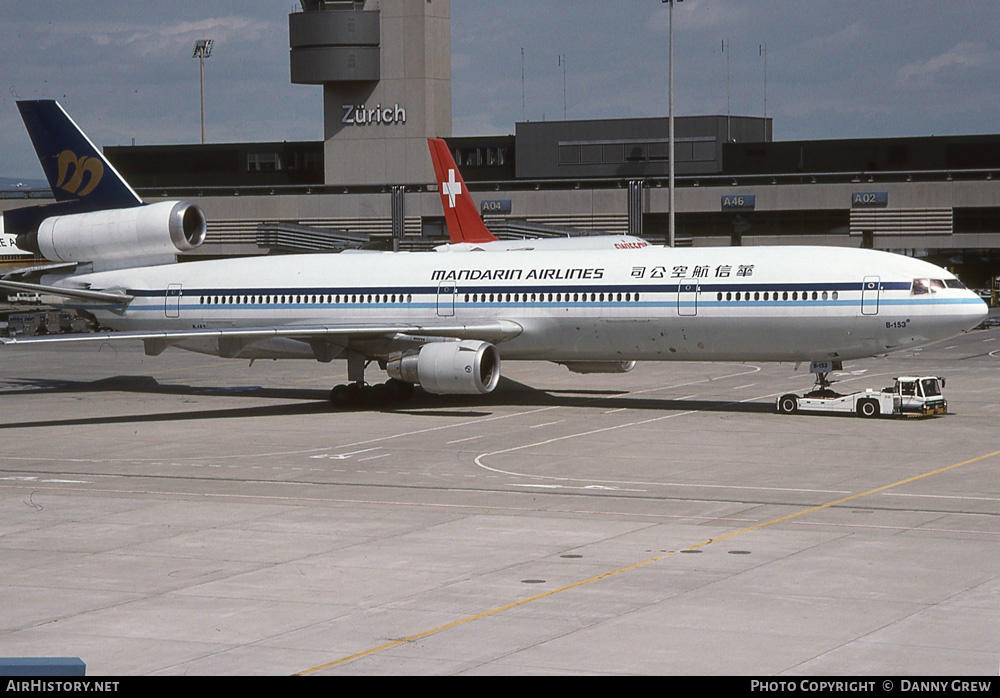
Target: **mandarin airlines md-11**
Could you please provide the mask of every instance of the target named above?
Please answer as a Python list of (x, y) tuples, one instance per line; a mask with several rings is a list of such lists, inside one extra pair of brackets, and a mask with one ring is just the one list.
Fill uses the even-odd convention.
[(838, 362), (913, 348), (956, 335), (979, 324), (988, 313), (985, 304), (946, 270), (912, 258), (870, 250), (812, 247), (663, 248), (508, 251), (460, 254), (423, 253), (317, 254), (175, 263), (177, 252), (195, 249), (205, 236), (205, 219), (196, 205), (173, 201), (145, 205), (55, 101), (17, 103), (58, 202), (4, 213), (8, 232), (19, 231), (19, 245), (38, 251), (55, 264), (4, 278), (0, 286), (44, 294), (116, 331), (108, 333), (1, 339), (8, 346), (53, 342), (141, 340), (150, 356), (172, 347), (229, 358), (347, 359), (350, 385), (333, 388), (333, 402), (352, 402), (359, 397), (367, 363), (374, 361), (389, 373), (391, 393), (406, 394), (416, 383), (432, 394), (473, 394), (493, 391), (500, 377), (500, 358), (552, 361), (581, 373), (625, 371), (639, 360)]

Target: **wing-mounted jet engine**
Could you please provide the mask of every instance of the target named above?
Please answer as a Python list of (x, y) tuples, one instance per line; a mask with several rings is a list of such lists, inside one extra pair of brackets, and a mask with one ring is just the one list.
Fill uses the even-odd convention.
[(466, 340), (457, 342), (430, 342), (417, 350), (397, 353), (391, 356), (386, 364), (386, 371), (390, 377), (410, 383), (420, 385), (428, 392), (436, 394), (483, 394), (491, 392), (496, 386), (500, 377), (500, 356), (495, 346), (487, 342)]

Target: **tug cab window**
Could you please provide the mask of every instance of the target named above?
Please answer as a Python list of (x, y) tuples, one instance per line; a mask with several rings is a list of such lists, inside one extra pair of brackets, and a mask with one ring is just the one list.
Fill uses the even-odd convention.
[(931, 378), (921, 380), (921, 388), (924, 397), (936, 397), (941, 395), (937, 380), (932, 378)]

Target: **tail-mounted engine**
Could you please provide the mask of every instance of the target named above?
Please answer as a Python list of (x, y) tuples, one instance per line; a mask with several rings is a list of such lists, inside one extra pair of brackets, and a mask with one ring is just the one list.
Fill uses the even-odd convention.
[(491, 392), (496, 386), (500, 377), (500, 359), (498, 350), (491, 343), (469, 340), (456, 342), (452, 341), (433, 342), (422, 346), (419, 350), (398, 353), (390, 356), (385, 369), (391, 377), (411, 383), (418, 383), (428, 392), (436, 394), (483, 394)]
[(36, 232), (18, 236), (18, 246), (41, 255), (53, 262), (92, 262), (95, 271), (133, 266), (147, 266), (174, 262), (177, 253), (193, 251), (204, 242), (207, 226), (205, 216), (198, 206), (184, 201), (166, 201), (148, 205), (49, 217), (42, 221)]

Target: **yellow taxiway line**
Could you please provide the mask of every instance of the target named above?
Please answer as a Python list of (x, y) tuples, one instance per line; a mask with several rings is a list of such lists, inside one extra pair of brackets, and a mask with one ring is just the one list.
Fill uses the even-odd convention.
[(548, 597), (614, 576), (628, 572), (675, 555), (679, 552), (693, 550), (803, 516), (937, 475), (1000, 455), (1000, 449), (993, 452), (907, 478), (902, 480), (848, 496), (696, 543), (681, 549), (653, 557), (643, 561), (567, 585), (415, 634), (298, 672), (294, 676), (305, 676), (436, 634), (464, 624), (500, 613)]

